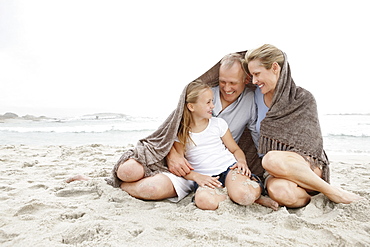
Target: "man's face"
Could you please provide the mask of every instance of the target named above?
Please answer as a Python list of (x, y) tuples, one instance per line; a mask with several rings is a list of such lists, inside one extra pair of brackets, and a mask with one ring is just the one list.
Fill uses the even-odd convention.
[(227, 69), (222, 66), (220, 67), (219, 74), (219, 84), (220, 92), (222, 100), (226, 101), (229, 104), (233, 103), (240, 95), (243, 91), (245, 87), (246, 82), (245, 79), (243, 81), (244, 76), (244, 72), (240, 64), (236, 62), (231, 67)]

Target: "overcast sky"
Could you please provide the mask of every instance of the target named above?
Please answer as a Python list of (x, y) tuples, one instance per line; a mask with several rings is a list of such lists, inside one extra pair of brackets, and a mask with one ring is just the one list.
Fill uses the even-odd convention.
[(176, 107), (179, 96), (185, 85), (206, 71), (227, 53), (255, 48), (266, 43), (275, 45), (287, 54), (295, 83), (314, 93), (320, 113), (347, 113), (351, 112), (370, 113), (369, 98), (370, 81), (368, 77), (370, 52), (369, 17), (367, 1), (314, 1), (215, 1), (121, 1), (65, 0), (61, 1), (47, 0), (0, 0), (0, 113), (13, 112), (22, 115), (70, 116), (102, 112), (112, 112), (142, 115), (167, 115)]

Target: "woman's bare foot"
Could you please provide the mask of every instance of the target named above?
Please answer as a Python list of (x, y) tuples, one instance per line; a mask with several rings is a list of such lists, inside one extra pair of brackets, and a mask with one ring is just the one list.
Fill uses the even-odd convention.
[(336, 203), (350, 204), (350, 203), (358, 201), (364, 199), (364, 198), (351, 192), (343, 190), (343, 189), (335, 187), (333, 187), (333, 193), (325, 195), (330, 199), (330, 200)]
[(255, 202), (263, 206), (268, 207), (276, 211), (279, 209), (279, 204), (275, 201), (273, 200), (269, 197), (263, 196), (261, 195)]
[(76, 175), (67, 179), (65, 182), (68, 183), (75, 181), (86, 181), (90, 179), (91, 178), (83, 175), (78, 174), (80, 175)]

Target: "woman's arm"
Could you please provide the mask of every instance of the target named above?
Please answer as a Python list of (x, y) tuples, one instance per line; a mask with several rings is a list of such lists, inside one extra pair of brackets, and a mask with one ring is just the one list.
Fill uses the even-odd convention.
[(248, 167), (245, 155), (244, 153), (238, 145), (233, 138), (231, 133), (229, 129), (228, 129), (226, 133), (222, 138), (223, 143), (234, 156), (237, 161), (237, 163), (230, 169), (234, 169), (237, 168), (239, 173), (243, 175), (245, 175), (249, 177), (251, 176), (251, 172)]

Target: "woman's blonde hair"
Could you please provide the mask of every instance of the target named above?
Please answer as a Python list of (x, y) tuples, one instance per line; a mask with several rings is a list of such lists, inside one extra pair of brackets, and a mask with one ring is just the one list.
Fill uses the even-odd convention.
[(193, 120), (192, 119), (192, 115), (190, 111), (187, 106), (188, 103), (196, 103), (198, 100), (200, 94), (205, 90), (211, 88), (206, 84), (204, 83), (200, 80), (196, 80), (192, 82), (187, 86), (183, 113), (181, 121), (178, 132), (178, 138), (181, 144), (183, 144), (186, 149), (186, 144), (190, 141), (194, 143), (191, 139), (190, 134), (191, 128), (190, 126)]
[(254, 60), (259, 59), (262, 65), (267, 69), (271, 69), (273, 63), (276, 62), (279, 64), (280, 68), (282, 68), (284, 63), (284, 57), (283, 52), (276, 47), (272, 45), (268, 44), (265, 44), (258, 48), (252, 50), (248, 50), (248, 51), (245, 56), (245, 61), (243, 62), (243, 66), (245, 70), (249, 75), (250, 73), (248, 69), (248, 63)]

